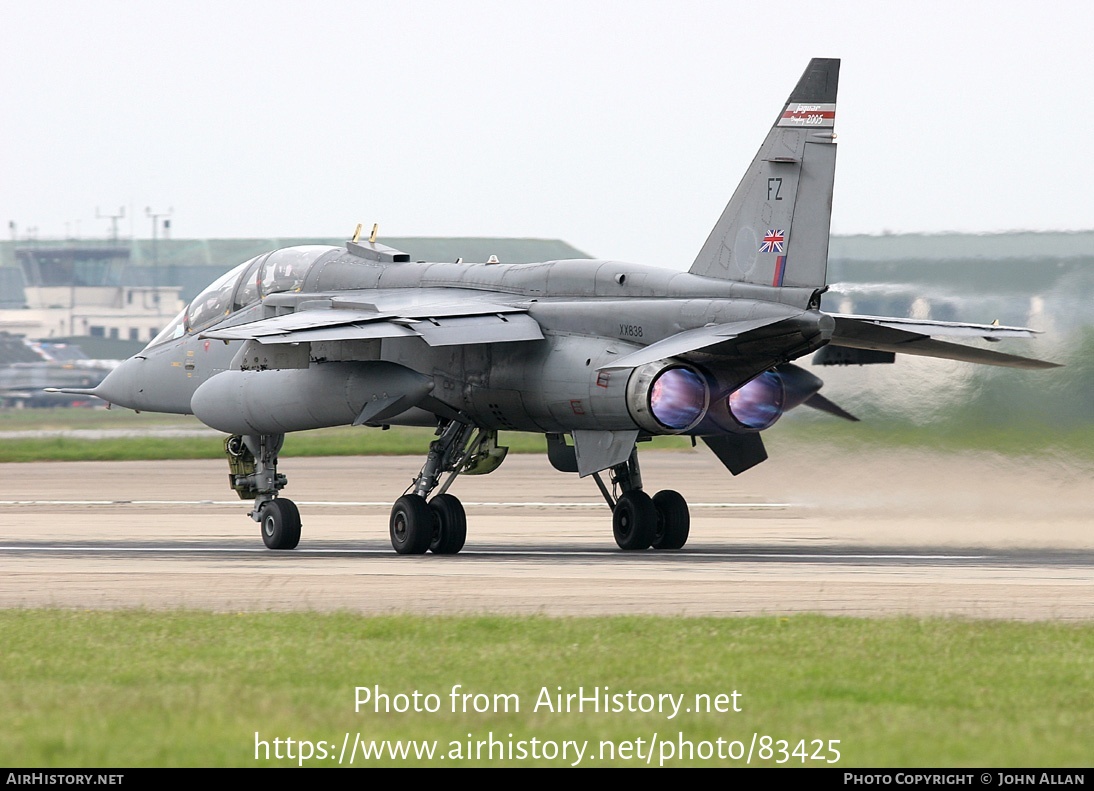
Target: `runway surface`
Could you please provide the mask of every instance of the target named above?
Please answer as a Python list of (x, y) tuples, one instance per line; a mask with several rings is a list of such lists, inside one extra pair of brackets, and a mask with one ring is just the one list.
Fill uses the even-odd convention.
[(1094, 475), (1065, 461), (1029, 463), (982, 454), (948, 455), (909, 452), (828, 453), (814, 447), (785, 453), (733, 479), (707, 451), (642, 453), (643, 475), (648, 492), (674, 487), (692, 503), (692, 535), (684, 551), (625, 553), (615, 548), (609, 512), (591, 481), (555, 472), (541, 456), (513, 456), (492, 476), (459, 478), (452, 491), (465, 502), (469, 525), (467, 546), (458, 557), (399, 557), (390, 549), (387, 524), (391, 502), (403, 492), (422, 462), (414, 457), (349, 457), (281, 460), (290, 485), (283, 493), (299, 503), (304, 524), (300, 549), (289, 552), (266, 551), (244, 503), (227, 487), (227, 465), (220, 461), (0, 464), (0, 607), (193, 608), (221, 611), (346, 610), (368, 613), (483, 613), (720, 615), (814, 613), (849, 615), (956, 615), (973, 618), (1088, 620), (1094, 618)]

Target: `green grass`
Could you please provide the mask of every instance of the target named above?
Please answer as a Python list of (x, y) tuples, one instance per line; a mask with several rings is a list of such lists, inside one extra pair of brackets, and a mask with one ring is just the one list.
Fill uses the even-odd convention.
[[(1000, 426), (953, 420), (925, 426), (890, 420), (872, 420), (853, 424), (825, 417), (804, 417), (793, 413), (764, 434), (765, 441), (774, 453), (801, 443), (855, 451), (878, 447), (914, 448), (950, 452), (974, 450), (1021, 456), (1051, 455), (1094, 462), (1094, 425), (1086, 424), (1064, 427), (1027, 422)], [(111, 437), (96, 439), (60, 436), (0, 439), (0, 462), (87, 460), (209, 459), (222, 458), (222, 440), (217, 434), (206, 437), (169, 437), (152, 435), (139, 437)], [(432, 429), (396, 427), (388, 431), (358, 427), (339, 427), (288, 434), (283, 454), (293, 456), (364, 455), (424, 455), (434, 435)], [(85, 429), (129, 429), (202, 428), (194, 417), (129, 412), (125, 410), (58, 409), (54, 410), (0, 410), (0, 431), (51, 431)], [(503, 431), (499, 439), (515, 453), (545, 453), (546, 445), (542, 435)], [(641, 448), (679, 449), (691, 446), (689, 438), (660, 436)]]
[(138, 413), (124, 408), (0, 408), (0, 431), (99, 429), (111, 429), (118, 428), (133, 429), (170, 427), (195, 428), (203, 426), (196, 418), (189, 416), (147, 412)]
[[(670, 739), (751, 741), (753, 733), (791, 742), (838, 739), (843, 766), (1089, 766), (1094, 728), (1094, 625), (980, 622), (938, 619), (846, 619), (803, 616), (734, 619), (479, 617), (366, 617), (347, 614), (230, 614), (16, 610), (0, 612), (0, 764), (12, 766), (266, 766), (255, 758), (255, 734), (272, 745), (276, 738), (341, 743), (346, 732), (368, 739), (429, 739), (447, 751), (451, 742), (494, 738), (588, 741), (595, 751), (601, 740)], [(567, 692), (606, 686), (613, 692), (683, 694), (689, 705), (697, 694), (740, 693), (740, 713), (683, 713), (671, 720), (659, 713), (555, 713), (531, 710), (543, 686), (553, 694), (559, 685)], [(435, 693), (441, 705), (438, 713), (354, 713), (354, 688), (377, 686), (387, 694)], [(455, 683), (468, 693), (516, 693), (520, 713), (452, 713), (449, 693)], [(308, 765), (336, 764), (314, 758)]]
[[(0, 439), (0, 462), (175, 459), (218, 459), (223, 457), (223, 435), (212, 434), (206, 437), (153, 436), (89, 438), (68, 436), (56, 436)], [(288, 434), (282, 453), (286, 456), (393, 455), (424, 455), (436, 433), (430, 428), (398, 427), (387, 430), (346, 426)], [(82, 410), (0, 410), (0, 431), (135, 430), (145, 429), (204, 428), (194, 417), (138, 414), (124, 410)], [(546, 453), (546, 440), (542, 434), (502, 432), (500, 439), (513, 453)], [(689, 440), (677, 437), (662, 437), (643, 447), (689, 447)]]

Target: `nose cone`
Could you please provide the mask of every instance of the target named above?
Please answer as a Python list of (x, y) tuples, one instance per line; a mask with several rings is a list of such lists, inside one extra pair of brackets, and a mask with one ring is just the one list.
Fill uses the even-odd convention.
[(108, 374), (99, 385), (92, 390), (92, 394), (113, 404), (133, 409), (139, 409), (144, 408), (140, 398), (143, 391), (140, 384), (140, 376), (146, 360), (139, 357), (133, 357), (121, 363)]

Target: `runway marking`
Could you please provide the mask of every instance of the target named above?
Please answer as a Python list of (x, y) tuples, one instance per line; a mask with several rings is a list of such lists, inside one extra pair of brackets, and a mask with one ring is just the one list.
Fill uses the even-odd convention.
[[(510, 556), (514, 555), (556, 557), (560, 555), (580, 557), (603, 557), (610, 554), (628, 558), (657, 557), (728, 558), (747, 559), (751, 558), (809, 560), (907, 560), (972, 561), (989, 559), (989, 555), (874, 554), (825, 554), (821, 553), (733, 552), (659, 553), (628, 553), (624, 556), (614, 550), (514, 550), (472, 550), (461, 553), (460, 557), (491, 556)], [(119, 547), (85, 546), (0, 546), (0, 551), (23, 552), (175, 553), (210, 554), (244, 553), (263, 554), (278, 558), (288, 558), (304, 555), (377, 555), (397, 557), (391, 549), (300, 549), (278, 552), (259, 547), (228, 548), (224, 547)]]
[[(0, 500), (0, 506), (51, 506), (90, 505), (111, 506), (122, 505), (145, 506), (219, 506), (250, 505), (250, 500), (213, 501), (209, 500), (186, 501), (180, 500)], [(464, 507), (550, 507), (574, 509), (605, 509), (606, 502), (561, 502), (541, 501), (477, 502), (463, 501)], [(793, 503), (687, 503), (690, 509), (783, 509), (795, 507)], [(392, 503), (388, 501), (294, 501), (298, 506), (315, 507), (377, 507), (390, 508)]]

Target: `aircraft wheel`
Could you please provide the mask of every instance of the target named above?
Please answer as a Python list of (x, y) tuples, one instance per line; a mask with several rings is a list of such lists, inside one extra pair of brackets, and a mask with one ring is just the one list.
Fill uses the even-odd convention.
[(434, 514), (423, 497), (413, 494), (401, 496), (394, 504), (389, 521), (390, 539), (393, 547), (398, 554), (423, 554), (428, 550), (433, 539), (434, 525)]
[(652, 543), (653, 549), (681, 549), (688, 539), (690, 530), (690, 516), (687, 504), (683, 496), (673, 490), (663, 490), (653, 496), (652, 502), (657, 512), (657, 526)]
[(658, 522), (657, 511), (649, 495), (639, 490), (633, 490), (620, 495), (613, 513), (613, 530), (615, 539), (619, 547), (624, 550), (643, 550), (650, 547), (654, 537)]
[(297, 547), (301, 534), (301, 520), (298, 508), (293, 501), (281, 497), (266, 502), (262, 505), (259, 512), (262, 537), (266, 547), (275, 550), (290, 550)]
[(435, 518), (433, 534), (429, 549), (435, 554), (456, 554), (462, 549), (466, 538), (466, 516), (461, 501), (451, 494), (443, 493), (433, 498), (428, 504)]

